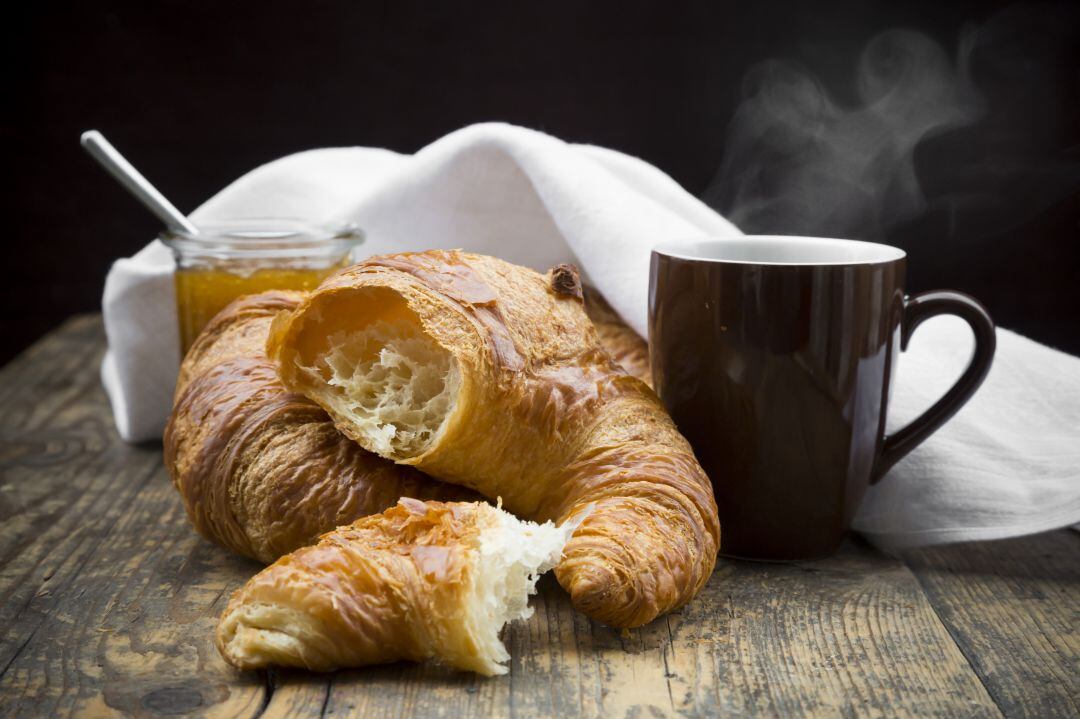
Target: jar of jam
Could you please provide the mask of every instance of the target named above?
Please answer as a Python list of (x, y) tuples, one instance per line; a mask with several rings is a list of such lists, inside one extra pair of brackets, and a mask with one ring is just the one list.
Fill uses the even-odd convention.
[(196, 235), (167, 231), (159, 237), (172, 250), (176, 260), (175, 287), (182, 353), (186, 353), (202, 329), (216, 314), (237, 297), (273, 289), (307, 290), (315, 288), (329, 274), (349, 264), (351, 250), (363, 240), (363, 234), (356, 226), (324, 227), (290, 219), (244, 219), (203, 224)]

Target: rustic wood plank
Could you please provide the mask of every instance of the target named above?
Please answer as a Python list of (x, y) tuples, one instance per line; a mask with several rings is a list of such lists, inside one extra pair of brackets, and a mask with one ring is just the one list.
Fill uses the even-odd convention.
[(1009, 717), (1080, 717), (1080, 533), (1064, 530), (1031, 537), (926, 549), (906, 553), (906, 559), (918, 577), (937, 612), (997, 703)]
[(156, 715), (192, 711), (211, 716), (254, 716), (260, 712), (267, 692), (261, 676), (241, 676), (226, 666), (212, 645), (212, 631), (226, 593), (258, 569), (251, 562), (231, 557), (192, 534), (161, 463), (160, 447), (128, 447), (116, 436), (98, 378), (103, 341), (99, 318), (79, 318), (43, 340), (0, 372), (0, 499), (0, 707), (14, 715)]
[(835, 559), (786, 566), (723, 561), (703, 595), (681, 612), (625, 635), (589, 621), (569, 608), (565, 595), (550, 577), (544, 578), (533, 618), (510, 628), (505, 636), (513, 657), (510, 675), (488, 680), (434, 666), (393, 665), (333, 675), (326, 699), (319, 697), (326, 685), (303, 678), (286, 679), (270, 699), (269, 716), (303, 716), (317, 707), (322, 714), (445, 717), (476, 716), (710, 716), (715, 714), (909, 716), (999, 716), (999, 711), (927, 602), (915, 578), (900, 561), (887, 558), (858, 543), (849, 543)]

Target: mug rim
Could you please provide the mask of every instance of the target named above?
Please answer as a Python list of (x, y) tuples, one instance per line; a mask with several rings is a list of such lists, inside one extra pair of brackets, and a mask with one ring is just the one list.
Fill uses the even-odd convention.
[[(887, 264), (905, 259), (908, 255), (904, 250), (887, 244), (860, 240), (794, 235), (749, 235), (711, 236), (707, 235), (658, 243), (652, 249), (652, 254), (693, 262), (784, 267), (841, 266), (858, 266)], [(835, 259), (810, 258), (785, 260), (777, 259), (740, 257), (734, 245), (745, 245), (751, 249), (746, 254), (751, 254), (759, 248), (767, 248), (775, 251), (782, 246), (790, 247), (801, 244), (792, 254), (796, 255), (800, 252), (837, 252)], [(703, 245), (712, 250), (722, 247), (726, 242), (732, 252), (730, 256), (710, 256), (701, 250)]]

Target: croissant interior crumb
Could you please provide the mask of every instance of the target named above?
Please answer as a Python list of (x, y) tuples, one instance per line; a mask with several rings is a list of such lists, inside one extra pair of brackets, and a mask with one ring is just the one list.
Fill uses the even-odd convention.
[(365, 448), (386, 457), (400, 459), (417, 456), (429, 447), (447, 420), (460, 385), (460, 374), (454, 357), (428, 337), (420, 327), (419, 319), (398, 300), (387, 297), (366, 301), (363, 296), (351, 298), (349, 312), (322, 312), (323, 316), (353, 318), (347, 325), (339, 319), (330, 327), (321, 327), (312, 335), (325, 335), (324, 346), (300, 369), (325, 381), (322, 400), (351, 421)]
[(528, 597), (535, 593), (539, 577), (558, 563), (565, 545), (576, 524), (565, 524), (559, 528), (550, 522), (539, 524), (521, 520), (504, 511), (497, 510), (497, 521), (481, 531), (478, 541), (478, 552), (466, 605), (465, 621), (468, 633), (477, 645), (477, 654), (486, 666), (476, 669), (486, 674), (504, 674), (507, 670), (505, 662), (511, 657), (498, 636), (504, 624), (531, 616), (533, 610), (528, 604)]
[(406, 322), (393, 323), (381, 320), (357, 332), (339, 332), (329, 337), (330, 349), (322, 359), (329, 371), (329, 385), (340, 390), (339, 401), (344, 411), (357, 420), (357, 425), (367, 436), (374, 450), (383, 455), (414, 456), (426, 448), (445, 420), (459, 381), (454, 359)]

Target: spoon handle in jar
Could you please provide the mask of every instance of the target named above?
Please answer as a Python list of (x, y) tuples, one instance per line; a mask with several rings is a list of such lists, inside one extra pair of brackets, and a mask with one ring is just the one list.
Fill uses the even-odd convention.
[(188, 234), (197, 234), (198, 229), (163, 195), (110, 144), (101, 133), (95, 130), (83, 132), (80, 142), (83, 148), (133, 195), (162, 221), (171, 230)]

